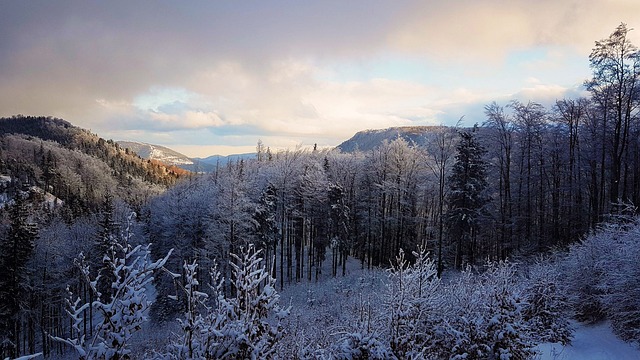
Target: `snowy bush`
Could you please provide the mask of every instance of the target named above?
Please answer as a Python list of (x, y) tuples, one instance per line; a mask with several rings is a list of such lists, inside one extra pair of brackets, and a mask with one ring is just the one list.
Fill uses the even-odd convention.
[(441, 328), (436, 332), (439, 336), (439, 340), (433, 350), (434, 354), (441, 358), (461, 359), (466, 358), (487, 358), (491, 348), (487, 344), (487, 336), (485, 331), (486, 317), (482, 287), (478, 277), (468, 270), (460, 274), (458, 278), (444, 286), (440, 302), (442, 315)]
[(330, 353), (334, 359), (396, 359), (383, 330), (382, 324), (384, 324), (378, 310), (372, 306), (370, 299), (365, 301), (361, 293), (355, 309), (351, 313), (353, 316), (351, 323), (356, 325), (349, 326), (349, 330), (338, 333), (337, 341), (330, 347)]
[(397, 359), (394, 354), (383, 339), (380, 339), (379, 334), (370, 332), (366, 333), (354, 332), (345, 334), (341, 337), (332, 352), (333, 358), (343, 360), (362, 360), (367, 359), (376, 360)]
[(606, 312), (611, 321), (614, 332), (623, 339), (628, 341), (640, 339), (640, 288), (639, 284), (640, 274), (640, 237), (640, 223), (636, 223), (621, 234), (616, 234), (616, 237), (611, 239), (611, 251), (606, 259), (606, 267), (608, 271), (604, 274), (602, 287), (604, 293), (600, 298), (606, 309)]
[(611, 241), (620, 237), (621, 233), (619, 227), (606, 227), (587, 237), (581, 242), (570, 247), (569, 252), (562, 265), (566, 283), (570, 304), (574, 312), (575, 318), (580, 321), (594, 323), (606, 318), (606, 310), (602, 300), (605, 291), (604, 286), (605, 278), (609, 265), (605, 259), (610, 258), (608, 254), (615, 245)]
[(488, 342), (491, 348), (491, 358), (500, 359), (526, 359), (533, 355), (532, 345), (529, 341), (530, 330), (522, 317), (523, 303), (517, 287), (516, 269), (513, 264), (506, 262), (501, 262), (497, 264), (491, 264), (488, 270), (483, 276), (483, 286), (488, 298), (485, 304), (488, 311), (488, 324), (487, 328)]
[[(90, 288), (97, 296), (98, 300), (91, 303), (82, 304), (79, 297), (75, 298), (71, 291), (67, 303), (69, 308), (67, 311), (73, 321), (72, 326), (75, 337), (65, 339), (53, 336), (54, 340), (61, 341), (71, 346), (82, 359), (115, 359), (126, 358), (130, 356), (130, 341), (134, 333), (141, 330), (142, 324), (147, 321), (147, 314), (150, 303), (146, 292), (149, 284), (153, 279), (153, 272), (161, 268), (170, 256), (171, 251), (164, 258), (152, 263), (150, 259), (150, 245), (132, 247), (128, 244), (115, 243), (119, 251), (113, 251), (110, 257), (105, 258), (111, 269), (114, 279), (112, 284), (113, 294), (108, 301), (103, 301), (97, 288), (98, 278), (91, 279), (89, 273), (89, 266), (81, 253), (76, 262)], [(101, 322), (95, 327), (92, 338), (87, 338), (87, 334), (82, 332), (83, 314), (90, 305), (101, 318)]]
[(637, 218), (634, 222), (627, 216), (618, 215), (612, 223), (602, 225), (597, 231), (585, 238), (582, 242), (571, 247), (562, 262), (562, 271), (565, 276), (569, 300), (577, 319), (581, 321), (595, 322), (609, 317), (614, 332), (624, 340), (640, 340), (640, 288), (637, 283), (640, 276), (640, 223)]
[(565, 345), (570, 343), (572, 334), (567, 315), (568, 308), (566, 296), (564, 292), (556, 264), (543, 260), (535, 263), (529, 270), (529, 276), (526, 287), (524, 291), (525, 302), (524, 311), (524, 319), (527, 323), (534, 341), (541, 343), (547, 342), (558, 343)]
[(199, 284), (197, 280), (197, 263), (185, 264), (186, 282), (182, 288), (186, 294), (188, 308), (184, 318), (178, 320), (182, 331), (177, 340), (170, 347), (167, 358), (182, 359), (261, 359), (272, 358), (275, 354), (276, 345), (285, 334), (281, 322), (289, 313), (289, 308), (284, 309), (279, 306), (279, 296), (274, 287), (275, 281), (266, 270), (260, 257), (261, 250), (256, 251), (254, 245), (247, 248), (242, 248), (239, 255), (231, 254), (232, 260), (230, 264), (232, 269), (231, 280), (235, 296), (230, 298), (223, 291), (225, 279), (220, 277), (220, 273), (215, 266), (212, 272), (212, 285), (208, 294), (197, 290)]
[(443, 314), (441, 329), (434, 331), (440, 338), (435, 349), (438, 358), (447, 357), (453, 359), (525, 359), (533, 355), (532, 345), (529, 341), (529, 331), (523, 318), (522, 309), (522, 301), (518, 292), (514, 265), (506, 262), (490, 264), (484, 274), (474, 275), (469, 269), (462, 273), (458, 279), (445, 286), (439, 307)]
[(391, 269), (388, 290), (387, 310), (389, 315), (390, 345), (396, 355), (401, 358), (413, 357), (423, 352), (429, 352), (431, 345), (434, 341), (433, 327), (435, 319), (436, 305), (440, 283), (435, 265), (424, 248), (414, 253), (416, 260), (414, 264), (409, 264), (402, 249)]

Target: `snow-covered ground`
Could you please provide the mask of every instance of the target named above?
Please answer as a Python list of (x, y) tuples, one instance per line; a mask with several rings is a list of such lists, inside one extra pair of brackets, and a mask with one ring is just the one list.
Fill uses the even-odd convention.
[(622, 341), (613, 334), (609, 322), (593, 325), (587, 325), (576, 323), (573, 324), (575, 330), (573, 339), (571, 345), (565, 347), (560, 344), (555, 344), (549, 343), (540, 345), (536, 348), (541, 351), (540, 360), (636, 360), (640, 359), (640, 349), (629, 343)]

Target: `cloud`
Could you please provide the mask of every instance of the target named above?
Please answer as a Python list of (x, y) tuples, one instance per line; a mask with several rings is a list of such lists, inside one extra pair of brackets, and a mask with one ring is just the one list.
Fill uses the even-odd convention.
[[(140, 141), (199, 145), (252, 146), (259, 137), (275, 146), (301, 142), (338, 143), (361, 129), (448, 122), (477, 110), (480, 104), (513, 96), (553, 98), (581, 82), (588, 70), (587, 56), (595, 40), (605, 38), (622, 20), (635, 27), (640, 7), (638, 1), (608, 0), (564, 1), (492, 0), (486, 1), (458, 0), (339, 1), (301, 2), (294, 0), (186, 3), (161, 0), (153, 3), (117, 1), (108, 2), (71, 0), (51, 2), (5, 2), (0, 17), (0, 116), (20, 113), (58, 116), (105, 136), (138, 136)], [(640, 45), (640, 29), (630, 32), (633, 42)]]
[[(634, 15), (640, 13), (640, 2), (624, 0), (566, 0), (562, 1), (544, 0), (533, 2), (526, 0), (503, 1), (499, 0), (480, 1), (466, 0), (455, 0), (446, 2), (436, 1), (418, 2), (407, 9), (402, 23), (387, 38), (391, 46), (403, 51), (422, 54), (446, 61), (455, 58), (465, 61), (477, 61), (481, 59), (499, 62), (512, 50), (540, 46), (557, 46), (570, 47), (583, 55), (588, 55), (595, 41), (604, 38), (610, 34), (620, 22), (633, 22), (639, 19)], [(640, 34), (631, 32), (630, 36), (637, 44), (640, 39)]]

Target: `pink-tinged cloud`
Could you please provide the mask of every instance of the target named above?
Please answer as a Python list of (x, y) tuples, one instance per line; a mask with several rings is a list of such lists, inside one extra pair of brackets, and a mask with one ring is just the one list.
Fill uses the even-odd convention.
[[(453, 122), (463, 115), (467, 118), (482, 117), (482, 104), (509, 99), (552, 101), (558, 97), (579, 94), (578, 86), (589, 74), (587, 57), (595, 41), (607, 37), (621, 21), (640, 28), (640, 2), (628, 0), (543, 1), (515, 0), (464, 1), (372, 0), (300, 2), (296, 1), (109, 2), (72, 0), (68, 1), (5, 1), (0, 8), (0, 116), (22, 113), (58, 116), (107, 137), (127, 136), (127, 140), (164, 141), (161, 145), (194, 146), (205, 150), (217, 145), (227, 153), (233, 145), (243, 149), (253, 147), (258, 138), (274, 148), (296, 143), (336, 145), (360, 129), (405, 125), (423, 125)], [(640, 45), (640, 29), (630, 33), (633, 42)], [(415, 73), (399, 68), (408, 64)]]

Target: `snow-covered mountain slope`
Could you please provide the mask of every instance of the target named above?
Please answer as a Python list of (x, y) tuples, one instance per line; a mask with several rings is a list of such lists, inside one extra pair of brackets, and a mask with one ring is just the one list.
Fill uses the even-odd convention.
[(145, 143), (128, 141), (116, 141), (123, 148), (127, 148), (145, 159), (156, 160), (168, 165), (174, 165), (178, 166), (185, 165), (193, 165), (194, 161), (185, 155), (166, 147), (162, 146)]
[(127, 141), (117, 141), (120, 147), (129, 149), (134, 152), (142, 158), (146, 159), (159, 161), (167, 165), (172, 165), (194, 172), (210, 172), (215, 170), (216, 166), (224, 165), (229, 161), (238, 161), (241, 159), (255, 158), (255, 154), (251, 153), (247, 154), (240, 154), (224, 156), (225, 155), (214, 155), (204, 158), (191, 158), (174, 150), (163, 146), (139, 142)]

